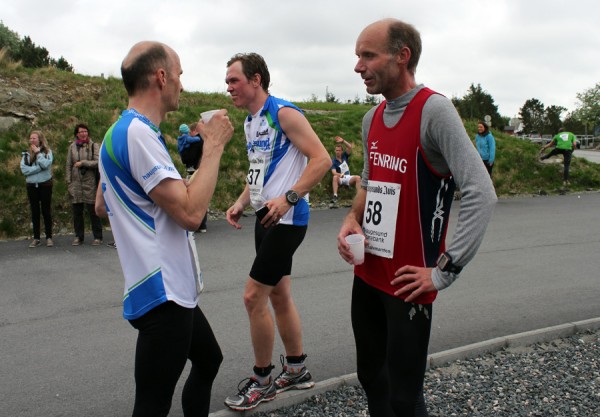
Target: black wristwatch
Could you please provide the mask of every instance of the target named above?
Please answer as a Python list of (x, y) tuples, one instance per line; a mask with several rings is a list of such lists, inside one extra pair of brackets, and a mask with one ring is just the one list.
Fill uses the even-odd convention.
[(290, 205), (294, 206), (298, 204), (300, 198), (297, 192), (293, 190), (288, 190), (285, 195), (287, 201)]
[(461, 272), (463, 268), (452, 263), (452, 259), (448, 253), (442, 252), (438, 258), (437, 263), (437, 267), (442, 271), (457, 274)]

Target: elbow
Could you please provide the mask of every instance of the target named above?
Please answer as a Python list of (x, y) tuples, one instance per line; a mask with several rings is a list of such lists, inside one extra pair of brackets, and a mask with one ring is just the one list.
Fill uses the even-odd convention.
[(188, 231), (193, 232), (197, 231), (201, 223), (201, 221), (195, 222), (197, 221), (191, 221), (191, 220), (181, 225), (184, 229)]
[(475, 193), (480, 196), (478, 198), (487, 206), (492, 207), (496, 204), (498, 200), (492, 180), (486, 172), (486, 176), (483, 177), (488, 181), (484, 184), (481, 184)]
[(104, 203), (100, 203), (96, 202), (95, 207), (95, 213), (98, 217), (107, 218), (108, 216), (108, 214), (105, 206)]
[(207, 209), (202, 208), (197, 212), (191, 215), (184, 221), (180, 223), (180, 226), (189, 231), (197, 231), (199, 228), (205, 215), (207, 214)]
[(497, 203), (498, 199), (498, 198), (493, 187), (493, 185), (490, 189), (487, 197), (486, 200), (491, 210)]
[(331, 170), (331, 159), (330, 159), (328, 154), (326, 154), (326, 155), (320, 158), (320, 165), (323, 177), (328, 171), (332, 172), (333, 175), (335, 175), (336, 170)]

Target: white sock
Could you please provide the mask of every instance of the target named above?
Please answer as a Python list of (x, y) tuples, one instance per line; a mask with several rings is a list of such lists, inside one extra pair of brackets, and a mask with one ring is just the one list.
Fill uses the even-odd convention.
[(269, 375), (265, 377), (260, 376), (255, 373), (254, 375), (254, 379), (256, 379), (261, 386), (264, 386), (269, 384), (270, 382), (271, 376)]

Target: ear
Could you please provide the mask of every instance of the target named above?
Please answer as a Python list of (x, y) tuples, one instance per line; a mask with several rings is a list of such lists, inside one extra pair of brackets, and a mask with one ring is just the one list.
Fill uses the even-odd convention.
[(157, 70), (155, 74), (156, 78), (158, 84), (161, 89), (167, 84), (167, 75), (166, 70), (165, 70), (161, 68)]
[(409, 48), (405, 46), (400, 49), (400, 50), (396, 55), (396, 61), (398, 64), (406, 67), (407, 66), (411, 56), (411, 52)]
[(257, 73), (252, 77), (251, 81), (250, 81), (253, 87), (257, 88), (261, 86), (261, 76)]

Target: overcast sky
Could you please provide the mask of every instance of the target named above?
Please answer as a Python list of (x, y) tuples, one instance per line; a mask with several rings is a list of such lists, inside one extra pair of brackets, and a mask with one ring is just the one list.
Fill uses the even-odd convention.
[(527, 99), (536, 98), (546, 106), (559, 105), (573, 111), (577, 105), (576, 95), (595, 86), (600, 80), (600, 0), (434, 0), (405, 1), (397, 0), (289, 0), (255, 1), (233, 0), (102, 0), (2, 0), (0, 20), (21, 37), (30, 36), (36, 45), (45, 47), (53, 58), (65, 57), (77, 73), (120, 77), (120, 63), (132, 45), (141, 40), (158, 40), (174, 48), (180, 55), (184, 72), (182, 80), (187, 91), (225, 92), (225, 64), (232, 55), (239, 52), (257, 52), (265, 57), (271, 73), (271, 94), (295, 101), (309, 100), (313, 94), (323, 101), (327, 90), (341, 100), (364, 99), (366, 93), (360, 77), (353, 70), (356, 60), (354, 49), (356, 37), (367, 24), (385, 17), (399, 18), (413, 24), (421, 32), (423, 51), (417, 71), (417, 81), (449, 97), (463, 97), (472, 83), (478, 84), (493, 97), (501, 115), (515, 117)]

